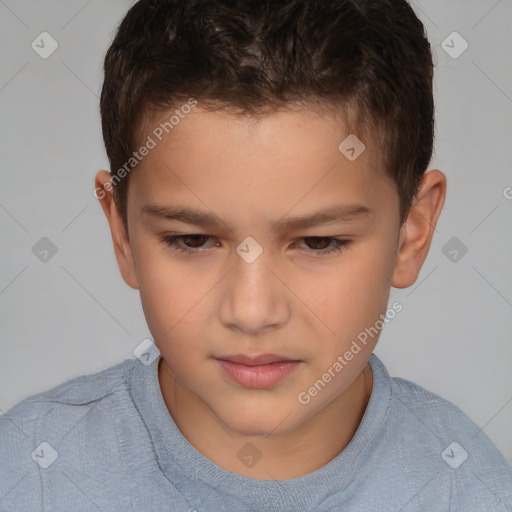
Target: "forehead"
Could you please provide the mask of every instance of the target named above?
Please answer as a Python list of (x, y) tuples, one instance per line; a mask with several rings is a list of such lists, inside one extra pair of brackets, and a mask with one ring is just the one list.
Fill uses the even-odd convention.
[(226, 204), (226, 200), (236, 203), (268, 208), (278, 205), (292, 207), (294, 203), (314, 206), (319, 200), (335, 202), (337, 197), (344, 202), (353, 204), (355, 199), (363, 200), (370, 195), (394, 193), (394, 186), (381, 167), (379, 155), (374, 142), (361, 134), (350, 133), (340, 115), (323, 115), (314, 110), (300, 109), (289, 109), (257, 117), (221, 111), (209, 111), (197, 106), (184, 112), (167, 112), (149, 122), (144, 136), (152, 139), (154, 146), (139, 164), (130, 179), (138, 197), (163, 202), (174, 200), (192, 201), (198, 205), (207, 200)]
[[(156, 164), (174, 157), (179, 158), (182, 151), (187, 150), (189, 159), (204, 159), (205, 155), (219, 163), (223, 161), (245, 161), (245, 168), (253, 161), (274, 161), (275, 165), (286, 162), (295, 162), (297, 168), (312, 162), (330, 161), (341, 156), (352, 162), (351, 167), (358, 168), (362, 162), (378, 171), (383, 171), (378, 144), (373, 140), (373, 136), (348, 126), (340, 110), (329, 109), (325, 107), (311, 108), (295, 106), (264, 114), (245, 114), (235, 110), (207, 110), (198, 105), (189, 107), (190, 99), (173, 110), (155, 113), (144, 121), (142, 144), (150, 137), (155, 147), (144, 160)], [(141, 168), (147, 167), (142, 163)]]

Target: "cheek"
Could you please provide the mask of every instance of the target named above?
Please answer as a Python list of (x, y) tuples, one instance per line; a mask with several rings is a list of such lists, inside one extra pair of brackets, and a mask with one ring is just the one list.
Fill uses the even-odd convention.
[(378, 244), (374, 241), (362, 244), (348, 257), (326, 277), (318, 297), (317, 306), (323, 313), (326, 322), (336, 332), (335, 339), (351, 339), (367, 327), (374, 324), (381, 313), (385, 312), (389, 296), (394, 265), (394, 246), (381, 239)]
[(167, 249), (153, 240), (147, 240), (145, 244), (141, 237), (138, 244), (134, 247), (134, 251), (141, 303), (149, 328), (155, 339), (171, 337), (174, 332), (185, 324), (187, 312), (197, 306), (201, 298), (201, 291), (197, 277), (187, 268), (181, 265), (173, 264), (171, 257), (167, 253)]

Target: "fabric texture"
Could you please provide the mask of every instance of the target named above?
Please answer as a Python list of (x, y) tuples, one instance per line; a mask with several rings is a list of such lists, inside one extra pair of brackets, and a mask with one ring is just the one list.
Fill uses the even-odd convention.
[(234, 511), (363, 511), (367, 512), (404, 511), (508, 511), (512, 511), (512, 469), (483, 431), (453, 404), (407, 380), (392, 377), (374, 353), (369, 360), (374, 376), (372, 395), (362, 421), (350, 444), (333, 460), (318, 470), (302, 477), (282, 481), (250, 479), (224, 470), (199, 453), (181, 434), (167, 409), (160, 390), (157, 371), (159, 358), (147, 366), (136, 359), (130, 359), (95, 374), (77, 377), (20, 402), (0, 417), (0, 512), (158, 511), (207, 512)]

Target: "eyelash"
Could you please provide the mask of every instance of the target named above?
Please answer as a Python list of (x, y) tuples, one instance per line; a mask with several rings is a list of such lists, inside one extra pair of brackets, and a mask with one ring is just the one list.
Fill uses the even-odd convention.
[[(316, 256), (322, 256), (344, 251), (351, 244), (351, 240), (339, 239), (332, 237), (320, 237), (311, 236), (309, 237), (303, 237), (302, 240), (311, 239), (325, 239), (335, 244), (331, 249), (322, 249), (318, 250), (310, 249), (306, 249), (306, 252), (312, 253)], [(177, 245), (177, 241), (183, 241), (183, 239), (195, 237), (200, 238), (202, 237), (213, 238), (208, 235), (198, 234), (192, 234), (188, 235), (166, 235), (162, 237), (162, 242), (163, 242), (173, 249), (185, 253), (198, 253), (205, 252), (200, 248), (193, 248), (181, 247)]]

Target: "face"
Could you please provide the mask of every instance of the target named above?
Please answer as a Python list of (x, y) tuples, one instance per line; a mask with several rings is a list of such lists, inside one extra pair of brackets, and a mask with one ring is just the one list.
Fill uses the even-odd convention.
[(128, 198), (129, 244), (125, 245), (122, 273), (129, 285), (139, 289), (148, 326), (172, 377), (188, 390), (188, 399), (202, 405), (228, 429), (241, 435), (277, 435), (295, 429), (337, 401), (365, 366), (378, 338), (378, 334), (354, 345), (366, 328), (382, 325), (401, 241), (398, 197), (393, 183), (384, 175), (371, 140), (363, 140), (367, 148), (352, 162), (338, 149), (341, 142), (349, 135), (341, 122), (303, 110), (289, 110), (258, 119), (237, 117), (225, 112), (207, 112), (198, 106), (175, 126), (172, 132), (154, 147), (131, 174)]

